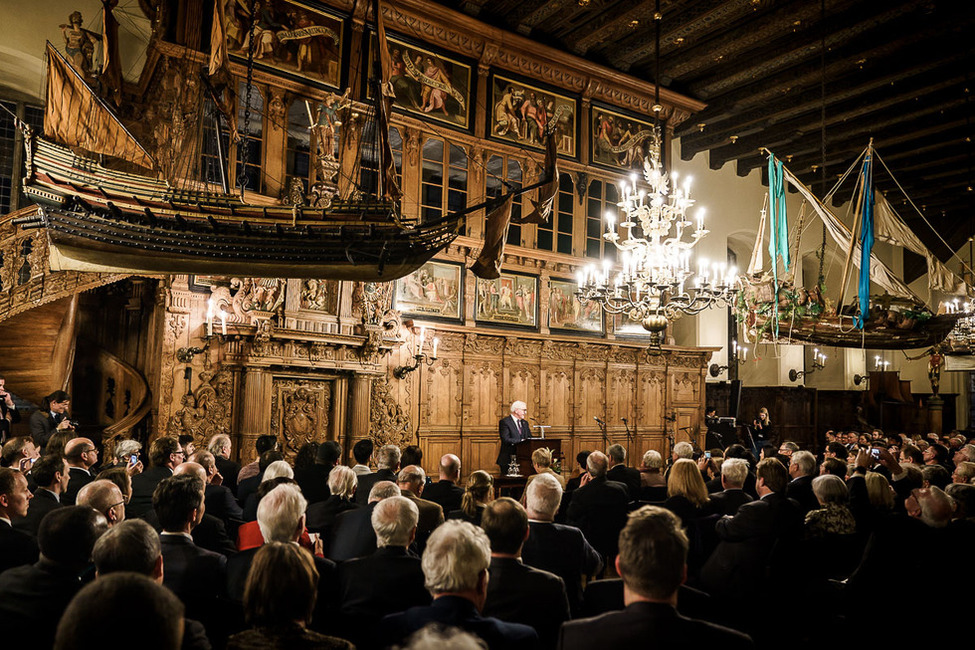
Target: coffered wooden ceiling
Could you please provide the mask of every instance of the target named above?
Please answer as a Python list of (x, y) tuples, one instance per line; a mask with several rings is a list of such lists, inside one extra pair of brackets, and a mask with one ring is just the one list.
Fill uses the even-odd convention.
[[(741, 176), (765, 163), (760, 147), (770, 149), (821, 196), (824, 192), (821, 178), (823, 117), (825, 112), (825, 181), (830, 187), (872, 137), (876, 148), (918, 206), (956, 250), (975, 232), (975, 100), (972, 95), (975, 72), (975, 0), (661, 0), (662, 26), (660, 84), (709, 104), (677, 129), (684, 160), (709, 150), (712, 169), (733, 161)], [(486, 21), (652, 82), (655, 74), (653, 0), (439, 0), (444, 4)], [(944, 259), (949, 252), (893, 189), (886, 177), (878, 176), (878, 184), (922, 239)]]

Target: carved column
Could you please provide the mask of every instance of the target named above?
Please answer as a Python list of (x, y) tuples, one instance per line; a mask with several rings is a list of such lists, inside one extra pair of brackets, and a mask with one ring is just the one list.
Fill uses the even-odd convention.
[(329, 439), (339, 441), (346, 455), (351, 449), (351, 439), (345, 435), (348, 429), (346, 425), (347, 421), (348, 389), (349, 380), (347, 376), (337, 377), (333, 384), (332, 412), (330, 416), (330, 421), (328, 435)]
[(403, 217), (420, 219), (420, 152), (422, 136), (420, 129), (411, 127), (399, 127), (403, 138), (403, 151), (404, 155), (402, 167), (402, 189), (405, 199), (403, 203)]
[[(490, 62), (494, 57), (496, 51), (496, 47), (487, 47), (484, 55), (478, 65), (477, 71), (478, 75), (477, 86), (477, 94), (476, 105), (484, 107), (488, 106), (488, 90), (489, 80)], [(477, 136), (482, 137), (487, 133), (486, 128), (486, 121), (487, 115), (491, 114), (491, 110), (477, 110), (475, 114), (474, 132)]]
[(286, 173), (285, 161), (286, 131), (287, 122), (286, 118), (288, 98), (284, 90), (272, 86), (268, 89), (267, 98), (267, 118), (264, 131), (264, 176), (266, 184), (266, 194), (277, 197), (282, 196), (282, 188)]
[(265, 434), (270, 430), (271, 392), (272, 376), (263, 368), (247, 368), (243, 374), (242, 381), (240, 418), (238, 429), (238, 439), (234, 441), (234, 447), (238, 450), (241, 465), (254, 460), (254, 444), (258, 436)]
[(361, 438), (369, 437), (370, 429), (370, 409), (372, 393), (372, 384), (374, 377), (365, 374), (357, 373), (352, 376), (348, 411), (345, 420), (348, 445), (350, 449), (353, 442)]

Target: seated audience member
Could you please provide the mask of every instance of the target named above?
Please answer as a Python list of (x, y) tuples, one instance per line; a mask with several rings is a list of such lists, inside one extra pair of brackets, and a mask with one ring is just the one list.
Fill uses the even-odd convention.
[(336, 441), (325, 441), (318, 446), (314, 463), (305, 469), (299, 474), (296, 469), (295, 478), (309, 504), (314, 504), (322, 502), (329, 498), (330, 494), (328, 485), (330, 474), (338, 464), (342, 456), (342, 447)]
[(222, 475), (218, 470), (216, 458), (211, 452), (202, 450), (195, 453), (190, 460), (200, 465), (206, 471), (205, 496), (205, 509), (208, 514), (218, 518), (227, 524), (232, 520), (242, 520), (243, 510), (237, 502), (232, 491), (222, 483)]
[(655, 450), (649, 450), (644, 453), (642, 460), (642, 466), (640, 470), (641, 486), (638, 499), (643, 501), (663, 502), (666, 498), (666, 480), (662, 474), (663, 462), (661, 454)]
[(79, 490), (95, 479), (90, 469), (98, 463), (98, 449), (88, 438), (74, 438), (65, 445), (64, 456), (68, 464), (70, 477), (67, 489), (61, 497), (65, 505), (74, 505)]
[[(305, 511), (308, 505), (298, 486), (293, 483), (285, 483), (277, 486), (270, 490), (258, 506), (258, 522), (265, 546), (268, 542), (297, 543), (305, 533)], [(242, 551), (227, 562), (227, 592), (229, 597), (236, 602), (244, 602), (247, 577), (252, 567), (260, 547)], [(319, 588), (320, 598), (318, 602), (315, 619), (315, 629), (320, 629), (325, 623), (325, 613), (330, 603), (326, 596), (334, 591), (335, 564), (329, 560), (313, 556), (313, 562), (320, 579)]]
[(21, 472), (10, 468), (0, 468), (0, 573), (11, 568), (31, 564), (38, 559), (38, 547), (33, 538), (27, 533), (13, 527), (12, 522), (27, 517), (29, 504), (33, 497), (28, 488), (28, 481)]
[(936, 442), (931, 444), (923, 451), (922, 456), (924, 465), (938, 465), (947, 469), (949, 464), (949, 452), (947, 447)]
[(132, 518), (141, 517), (152, 509), (153, 495), (156, 488), (163, 479), (171, 477), (175, 469), (185, 460), (183, 451), (178, 442), (177, 438), (170, 436), (163, 436), (154, 440), (150, 445), (149, 456), (151, 467), (147, 470), (132, 478), (132, 497), (126, 509), (126, 518)]
[(484, 650), (484, 644), (479, 638), (458, 628), (428, 625), (407, 638), (405, 645), (399, 647), (403, 650), (442, 650), (448, 648), (452, 650)]
[(441, 526), (431, 535), (422, 559), (422, 565), (426, 586), (434, 598), (431, 605), (411, 608), (403, 612), (385, 617), (382, 622), (382, 635), (386, 646), (400, 643), (413, 633), (431, 623), (460, 628), (478, 636), (490, 650), (537, 647), (537, 635), (533, 629), (524, 625), (504, 622), (481, 615), (488, 589), (488, 569), (490, 562), (490, 543), (483, 530), (465, 521), (448, 521)]
[(575, 616), (582, 610), (582, 581), (600, 573), (603, 567), (602, 559), (599, 554), (586, 539), (581, 530), (572, 526), (554, 523), (554, 519), (559, 507), (563, 493), (561, 487), (553, 477), (541, 476), (526, 490), (526, 508), (530, 533), (522, 548), (522, 560), (530, 566), (548, 571), (563, 579), (571, 611)]
[[(66, 462), (62, 457), (46, 456), (34, 463), (31, 474), (38, 486), (28, 504), (26, 517), (11, 517), (14, 529), (21, 531), (35, 538), (41, 521), (47, 513), (62, 506), (60, 496), (67, 487), (69, 476)], [(3, 474), (0, 472), (0, 512), (2, 512), (3, 497), (2, 492)], [(4, 565), (3, 541), (0, 541), (0, 566)], [(0, 540), (3, 540), (4, 533), (0, 532)], [(33, 556), (36, 560), (36, 547)], [(4, 529), (0, 522), (0, 531)]]
[(133, 473), (140, 473), (144, 468), (140, 459), (142, 447), (142, 443), (133, 439), (119, 440), (115, 445), (112, 456), (113, 463), (108, 466), (103, 465), (103, 469), (116, 468), (127, 469), (130, 467), (138, 467)]
[[(246, 522), (238, 527), (236, 551), (244, 551), (256, 548), (262, 545), (265, 541), (261, 533), (260, 527), (255, 515), (255, 520)], [(271, 491), (281, 485), (298, 485), (293, 479), (282, 476), (261, 483), (256, 494), (258, 509), (261, 500)], [(300, 541), (301, 545), (313, 552), (315, 547), (309, 535), (305, 533)]]
[(528, 477), (526, 483), (526, 488), (533, 481), (536, 476), (544, 473), (553, 476), (565, 489), (565, 480), (562, 475), (554, 471), (551, 467), (553, 460), (551, 449), (546, 448), (538, 448), (532, 454), (532, 465), (535, 473)]
[(356, 442), (353, 446), (352, 453), (356, 464), (352, 468), (358, 477), (359, 476), (371, 473), (369, 465), (374, 449), (374, 444), (372, 440), (368, 439), (363, 439)]
[(357, 476), (352, 469), (341, 465), (336, 465), (329, 474), (327, 487), (330, 495), (326, 500), (309, 504), (307, 511), (307, 527), (310, 532), (319, 534), (323, 539), (328, 539), (336, 517), (341, 513), (358, 507), (353, 499), (357, 488)]
[(455, 454), (446, 454), (440, 458), (439, 471), (439, 480), (427, 486), (423, 491), (424, 498), (441, 506), (442, 510), (446, 514), (461, 507), (464, 489), (457, 485), (461, 472), (461, 461)]
[[(755, 485), (756, 480), (755, 471), (757, 462), (750, 450), (746, 449), (744, 445), (735, 443), (729, 446), (724, 453), (724, 460), (735, 458), (745, 459), (749, 466), (749, 472), (747, 477), (743, 486), (744, 491), (754, 498), (758, 497)], [(720, 475), (708, 482), (708, 493), (714, 493), (721, 491)]]
[(87, 506), (65, 506), (49, 513), (42, 521), (38, 531), (39, 560), (34, 564), (15, 567), (0, 574), (0, 623), (5, 648), (51, 648), (58, 622), (71, 599), (82, 587), (81, 575), (89, 569), (93, 546), (99, 537), (108, 529), (104, 517)]
[(294, 470), (283, 458), (283, 453), (273, 450), (262, 457), (262, 462), (266, 459), (271, 461), (263, 470), (259, 476), (246, 479), (240, 484), (240, 493), (245, 496), (242, 504), (244, 521), (250, 522), (255, 520), (259, 499), (256, 489), (251, 491), (252, 481), (257, 479), (256, 488), (267, 481), (283, 477), (294, 480)]
[(831, 474), (845, 480), (847, 476), (847, 465), (845, 461), (841, 460), (837, 457), (826, 457), (820, 467), (819, 475)]
[(793, 454), (801, 449), (797, 443), (790, 441), (783, 441), (777, 449), (777, 455), (783, 464), (787, 464)]
[(452, 510), (447, 516), (451, 519), (459, 519), (467, 521), (479, 526), (485, 506), (494, 499), (494, 480), (492, 476), (483, 470), (476, 470), (469, 476), (459, 510)]
[(358, 477), (358, 484), (357, 495), (355, 500), (357, 504), (364, 505), (368, 503), (372, 487), (381, 481), (387, 481), (395, 483), (397, 478), (397, 473), (400, 467), (402, 452), (397, 445), (390, 444), (382, 447), (376, 452), (376, 459), (377, 471), (369, 474), (364, 474)]
[(57, 390), (42, 398), (41, 407), (30, 415), (29, 422), (29, 429), (35, 445), (42, 449), (42, 453), (47, 453), (47, 446), (52, 436), (59, 432), (67, 433), (72, 439), (74, 435), (74, 428), (68, 416), (68, 409), (70, 405), (70, 396), (65, 391)]
[[(205, 512), (205, 501), (203, 518), (193, 529), (191, 533), (194, 544), (203, 549), (229, 557), (236, 553), (236, 546), (228, 535), (226, 527), (223, 521)], [(206, 470), (196, 462), (184, 462), (177, 466), (174, 472), (174, 476), (190, 476), (198, 479), (205, 484), (206, 480)], [(162, 530), (157, 514), (154, 510), (150, 510), (143, 518), (158, 530)]]
[[(251, 650), (255, 648), (305, 648), (354, 650), (354, 646), (347, 641), (315, 632), (306, 628), (312, 622), (320, 587), (320, 577), (312, 555), (307, 550), (288, 542), (268, 542), (256, 552), (246, 582), (243, 601), (246, 622), (251, 628), (231, 636), (227, 645), (228, 650)], [(293, 488), (278, 488), (278, 490), (297, 491)]]
[(184, 631), (183, 605), (173, 593), (145, 576), (132, 573), (119, 573), (98, 580), (81, 589), (66, 608), (57, 629), (54, 645), (55, 650), (87, 650), (98, 647), (114, 647), (114, 644), (106, 644), (104, 633), (120, 621), (139, 621), (138, 647), (142, 650), (178, 650), (183, 647)]
[[(64, 457), (64, 448), (68, 442), (76, 437), (73, 430), (64, 430), (54, 433), (48, 441), (47, 445), (40, 447), (42, 456), (47, 455), (52, 455), (60, 457)], [(37, 442), (35, 438), (35, 444)]]
[(565, 650), (589, 648), (597, 638), (598, 644), (608, 648), (640, 647), (652, 639), (654, 646), (662, 647), (741, 648), (753, 647), (750, 638), (733, 630), (682, 616), (677, 611), (677, 592), (686, 576), (687, 566), (688, 540), (677, 517), (668, 510), (652, 506), (644, 506), (632, 514), (620, 537), (616, 566), (624, 585), (624, 610), (604, 614), (594, 618), (571, 621), (562, 626), (558, 648)]
[(162, 529), (160, 536), (165, 568), (164, 585), (171, 589), (187, 606), (187, 615), (204, 623), (212, 637), (216, 623), (214, 610), (225, 593), (227, 557), (204, 549), (194, 543), (191, 532), (202, 520), (204, 512), (204, 481), (197, 476), (179, 475), (162, 480), (156, 488), (153, 499), (153, 507)]
[(849, 456), (849, 451), (844, 444), (837, 442), (829, 442), (824, 453), (824, 458), (835, 458), (841, 461), (846, 461)]
[(538, 633), (540, 648), (555, 648), (560, 626), (570, 617), (569, 606), (564, 583), (560, 577), (550, 572), (533, 568), (523, 563), (521, 559), (522, 546), (529, 534), (528, 515), (519, 503), (504, 496), (488, 505), (482, 519), (482, 527), (490, 540), (491, 554), (487, 597), (482, 612), (486, 616), (491, 616), (507, 622), (529, 625)]
[(180, 434), (177, 438), (184, 451), (184, 457), (188, 459), (197, 452), (194, 435), (188, 434)]
[(374, 484), (370, 492), (366, 506), (341, 513), (336, 517), (331, 538), (326, 545), (326, 556), (337, 562), (370, 555), (377, 550), (377, 541), (371, 518), (376, 505), (381, 501), (392, 496), (401, 496), (400, 488), (394, 483), (389, 481), (381, 481)]
[(947, 495), (953, 499), (954, 503), (954, 509), (952, 517), (952, 525), (965, 526), (970, 527), (975, 525), (975, 485), (952, 483), (945, 491)]
[(924, 465), (924, 455), (918, 447), (912, 444), (905, 444), (901, 447), (899, 459), (901, 463), (908, 463), (919, 466)]
[(966, 484), (970, 484), (975, 476), (975, 462), (963, 461), (956, 464), (955, 469), (951, 477), (953, 483)]
[(437, 504), (419, 497), (424, 493), (426, 482), (426, 477), (423, 469), (416, 465), (408, 465), (400, 471), (397, 481), (401, 491), (401, 495), (413, 501), (418, 508), (419, 516), (416, 538), (414, 542), (418, 553), (422, 553), (428, 538), (435, 528), (444, 522), (444, 516), (443, 509)]
[[(676, 514), (688, 526), (692, 520), (711, 514), (711, 507), (706, 486), (696, 463), (689, 459), (678, 459), (672, 467), (669, 474), (667, 486), (667, 499), (662, 506)], [(727, 458), (723, 464), (728, 462)]]
[(423, 451), (418, 445), (409, 445), (402, 451), (401, 466), (405, 467), (410, 465), (414, 465), (422, 467)]
[(812, 487), (820, 508), (807, 512), (805, 518), (804, 535), (807, 539), (822, 537), (828, 535), (853, 535), (856, 531), (856, 522), (852, 513), (849, 508), (849, 491), (843, 480), (838, 477), (830, 475), (818, 476), (813, 480)]
[(922, 483), (923, 487), (929, 487), (934, 486), (944, 490), (952, 481), (951, 475), (945, 467), (939, 464), (925, 465), (921, 467)]
[(788, 485), (785, 495), (795, 500), (800, 506), (804, 514), (820, 506), (812, 490), (812, 483), (817, 471), (815, 458), (810, 452), (802, 451), (797, 451), (791, 457), (787, 468), (792, 479)]
[(419, 510), (408, 498), (395, 496), (384, 499), (374, 507), (371, 518), (378, 548), (372, 555), (342, 562), (338, 570), (338, 597), (342, 636), (350, 640), (360, 649), (378, 647), (380, 642), (378, 635), (379, 623), (385, 615), (404, 611), (410, 607), (429, 605), (431, 598), (424, 585), (424, 576), (419, 558), (407, 551), (415, 536)]
[(111, 481), (102, 479), (93, 481), (84, 486), (78, 493), (76, 501), (77, 505), (89, 506), (104, 515), (109, 527), (116, 525), (125, 519), (125, 500), (118, 486)]
[(18, 436), (8, 440), (3, 445), (0, 454), (0, 466), (6, 467), (25, 472), (30, 471), (30, 465), (40, 457), (40, 451), (29, 436)]
[(721, 480), (724, 491), (709, 495), (713, 512), (720, 515), (734, 515), (740, 506), (753, 500), (751, 496), (743, 491), (743, 486), (748, 474), (748, 462), (742, 459), (733, 458), (723, 461), (721, 468)]
[(567, 512), (567, 522), (581, 530), (591, 544), (607, 561), (615, 556), (618, 533), (625, 524), (629, 498), (625, 484), (607, 480), (608, 458), (603, 452), (593, 451), (587, 459), (587, 469), (592, 479), (573, 493)]
[[(236, 478), (236, 482), (239, 487), (244, 480), (256, 477), (262, 474), (268, 463), (262, 469), (260, 465), (260, 460), (263, 455), (268, 452), (278, 450), (278, 444), (277, 437), (273, 435), (260, 435), (255, 442), (256, 459), (241, 468)], [(243, 500), (238, 491), (238, 499)], [(254, 488), (256, 491), (256, 484)]]
[(108, 480), (118, 486), (121, 493), (126, 504), (130, 503), (132, 492), (132, 477), (125, 469), (119, 468), (111, 468), (100, 471), (95, 478), (97, 480)]
[[(318, 456), (318, 452), (321, 447), (321, 443), (314, 441), (310, 441), (303, 444), (299, 449), (294, 458), (293, 466), (295, 473), (296, 483), (299, 479), (303, 481), (308, 481), (308, 474), (316, 470), (314, 468)], [(299, 488), (302, 483), (299, 482)]]
[[(162, 586), (164, 570), (160, 539), (158, 533), (145, 521), (138, 519), (123, 521), (112, 528), (99, 538), (94, 547), (92, 554), (97, 578), (101, 579), (110, 574), (124, 572), (140, 574), (149, 578)], [(182, 650), (209, 650), (212, 646), (201, 623), (190, 619), (184, 619), (184, 634), (181, 646)], [(138, 620), (139, 616), (132, 616), (129, 620)]]
[(576, 463), (571, 472), (564, 489), (564, 493), (570, 493), (579, 487), (585, 479), (586, 482), (592, 478), (588, 475), (587, 464), (588, 457), (591, 452), (587, 450), (582, 450), (576, 456)]
[[(962, 442), (960, 447), (954, 452), (952, 460), (953, 464), (957, 466), (959, 464), (963, 462), (968, 462), (975, 463), (975, 444), (966, 444)], [(960, 440), (964, 440), (964, 436), (960, 436)]]
[(225, 434), (217, 434), (212, 437), (208, 445), (207, 450), (214, 455), (217, 468), (219, 473), (222, 478), (221, 484), (227, 487), (236, 497), (237, 491), (237, 478), (241, 469), (238, 463), (230, 459), (232, 448), (232, 443), (229, 435)]

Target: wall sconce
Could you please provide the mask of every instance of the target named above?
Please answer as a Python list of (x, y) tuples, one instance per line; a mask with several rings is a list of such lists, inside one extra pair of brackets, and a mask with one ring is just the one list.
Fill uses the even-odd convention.
[(817, 347), (814, 351), (814, 356), (812, 365), (812, 369), (803, 371), (792, 369), (789, 372), (789, 379), (794, 382), (803, 377), (813, 373), (818, 370), (822, 370), (825, 366), (827, 359), (826, 354), (820, 353)]
[(728, 369), (733, 365), (744, 365), (747, 361), (748, 347), (739, 347), (736, 340), (733, 340), (732, 354), (727, 365), (720, 365), (716, 363), (710, 365), (709, 370), (710, 377), (717, 378), (721, 372)]
[(854, 374), (853, 381), (854, 385), (859, 386), (864, 383), (868, 383), (870, 379), (870, 375), (864, 375)]
[(416, 352), (412, 356), (412, 361), (409, 365), (405, 365), (395, 368), (393, 374), (395, 378), (402, 380), (410, 373), (422, 367), (422, 365), (432, 366), (437, 359), (437, 355), (439, 343), (439, 338), (433, 338), (432, 345), (432, 353), (428, 354), (424, 351), (427, 326), (421, 326), (419, 334), (419, 344)]

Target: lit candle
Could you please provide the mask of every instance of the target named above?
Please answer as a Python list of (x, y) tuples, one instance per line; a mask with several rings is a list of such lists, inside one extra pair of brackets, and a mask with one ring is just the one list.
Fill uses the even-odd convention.
[(741, 349), (742, 357), (742, 361), (747, 361), (748, 348), (746, 347), (745, 347)]
[(698, 231), (703, 230), (703, 226), (704, 216), (705, 211), (704, 208), (700, 208), (697, 213), (697, 227)]
[(432, 356), (435, 360), (437, 357), (437, 355), (439, 343), (439, 337), (435, 337), (433, 340), (433, 352)]
[(421, 326), (420, 335), (419, 348), (417, 354), (422, 354), (424, 345), (425, 339), (426, 326)]
[(222, 307), (219, 312), (221, 323), (221, 334), (226, 337), (227, 333), (227, 329), (226, 324), (227, 322), (226, 317), (226, 313)]
[(607, 211), (605, 216), (607, 223), (607, 233), (613, 233), (615, 224), (615, 216), (611, 212)]
[(213, 302), (212, 298), (208, 300), (207, 323), (207, 335), (212, 337), (213, 333), (213, 319), (214, 311)]
[(584, 275), (583, 271), (579, 270), (576, 275), (577, 275), (578, 286), (579, 290), (582, 290), (585, 284)]

